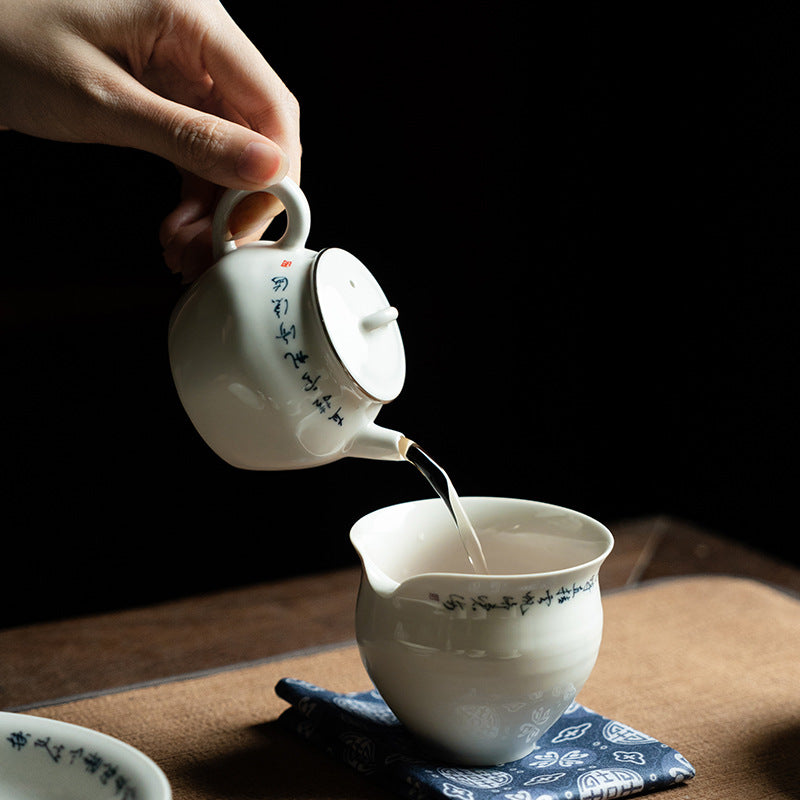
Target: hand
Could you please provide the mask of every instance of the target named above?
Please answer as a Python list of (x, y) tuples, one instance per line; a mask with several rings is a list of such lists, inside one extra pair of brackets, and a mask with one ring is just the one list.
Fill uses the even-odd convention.
[[(162, 224), (161, 239), (168, 267), (190, 281), (211, 263), (211, 216), (222, 187), (254, 190), (279, 181), (287, 172), (299, 183), (300, 167), (299, 114), (297, 100), (216, 0), (0, 0), (0, 126), (59, 141), (94, 142), (142, 149), (172, 161), (184, 175), (180, 202)], [(241, 204), (231, 218), (232, 234), (239, 241), (258, 239), (281, 206), (271, 195), (257, 194)]]

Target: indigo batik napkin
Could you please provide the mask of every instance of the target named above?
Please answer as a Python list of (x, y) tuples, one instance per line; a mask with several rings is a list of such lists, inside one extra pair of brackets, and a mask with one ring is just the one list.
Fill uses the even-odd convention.
[(543, 796), (551, 800), (577, 800), (625, 797), (657, 791), (693, 778), (695, 769), (680, 753), (651, 737), (573, 702), (556, 724), (537, 742), (536, 749), (527, 757), (492, 768), (466, 768), (430, 761), (376, 691), (338, 694), (300, 680), (286, 678), (277, 683), (276, 693), (292, 705), (279, 718), (285, 726), (362, 774), (405, 797), (421, 800), (428, 798), (457, 798), (461, 800), (535, 800)]

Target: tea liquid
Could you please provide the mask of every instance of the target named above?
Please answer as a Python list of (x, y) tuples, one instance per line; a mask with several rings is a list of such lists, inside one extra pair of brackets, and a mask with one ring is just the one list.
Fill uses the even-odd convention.
[(481, 544), (448, 475), (426, 452), (410, 439), (403, 438), (400, 443), (400, 451), (405, 459), (416, 466), (445, 503), (453, 518), (470, 566), (475, 573), (487, 574), (489, 571)]

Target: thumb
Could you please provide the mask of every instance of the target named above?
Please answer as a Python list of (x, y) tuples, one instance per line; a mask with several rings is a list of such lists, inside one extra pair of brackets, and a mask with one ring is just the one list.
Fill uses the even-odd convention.
[(147, 99), (134, 112), (133, 124), (128, 126), (125, 136), (128, 146), (144, 150), (167, 159), (179, 167), (214, 184), (234, 189), (254, 189), (270, 185), (280, 180), (287, 172), (289, 167), (288, 158), (281, 148), (272, 140), (244, 126), (163, 98), (144, 88)]

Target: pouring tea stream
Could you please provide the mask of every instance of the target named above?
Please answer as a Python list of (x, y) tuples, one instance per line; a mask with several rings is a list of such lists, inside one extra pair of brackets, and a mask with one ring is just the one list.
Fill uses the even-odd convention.
[(405, 437), (400, 442), (400, 451), (407, 460), (416, 466), (444, 502), (454, 521), (472, 572), (487, 574), (489, 570), (480, 541), (449, 476), (418, 444)]

